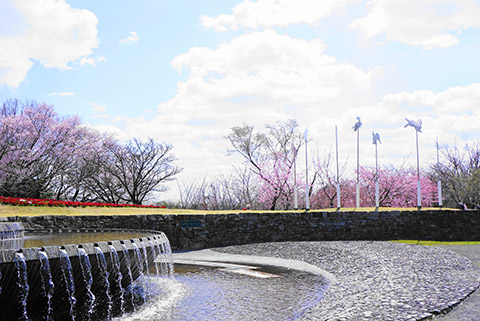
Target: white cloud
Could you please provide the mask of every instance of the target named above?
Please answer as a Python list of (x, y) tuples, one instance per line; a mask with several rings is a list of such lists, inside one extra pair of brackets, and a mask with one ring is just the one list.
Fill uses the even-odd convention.
[(229, 143), (223, 137), (229, 133), (231, 127), (240, 125), (244, 122), (262, 129), (265, 124), (295, 118), (304, 126), (312, 127), (312, 134), (317, 134), (334, 124), (331, 120), (341, 116), (350, 108), (376, 102), (372, 100), (374, 83), (378, 75), (376, 70), (362, 70), (350, 64), (340, 62), (324, 53), (325, 45), (321, 40), (310, 40), (297, 39), (269, 30), (236, 37), (214, 49), (199, 47), (193, 48), (187, 53), (177, 56), (172, 62), (172, 66), (180, 72), (187, 73), (187, 80), (178, 83), (176, 96), (168, 101), (159, 105), (156, 116), (146, 118), (126, 119), (120, 124), (122, 139), (134, 137), (152, 137), (157, 140), (171, 142), (180, 165), (186, 169), (179, 179), (190, 177), (200, 179), (207, 175), (214, 176), (231, 170), (232, 158), (225, 157)]
[(104, 112), (106, 109), (106, 107), (102, 105), (94, 103), (95, 102), (91, 102), (90, 105), (92, 106), (94, 111), (99, 112)]
[(50, 96), (72, 96), (75, 94), (72, 92), (53, 92), (48, 95)]
[(132, 31), (132, 32), (128, 33), (131, 35), (128, 37), (120, 40), (121, 45), (122, 44), (130, 44), (137, 43), (139, 38), (137, 34), (137, 33)]
[(0, 50), (0, 83), (15, 88), (24, 80), (34, 61), (38, 61), (47, 68), (70, 69), (69, 63), (89, 56), (97, 46), (97, 18), (93, 13), (87, 10), (73, 8), (63, 0), (12, 0), (18, 11), (23, 17), (25, 24), (19, 32), (12, 36), (0, 36), (0, 46), (9, 50)]
[[(272, 30), (266, 30), (237, 37), (213, 50), (202, 47), (191, 48), (188, 53), (177, 56), (172, 62), (172, 66), (180, 72), (185, 69), (191, 73), (186, 81), (179, 84), (177, 96), (168, 103), (160, 106), (160, 111), (171, 111), (173, 103), (176, 108), (186, 108), (186, 115), (192, 115), (193, 112), (212, 115), (213, 119), (217, 120), (230, 118), (232, 112), (242, 118), (249, 119), (248, 111), (255, 111), (271, 118), (278, 109), (290, 106), (316, 108), (332, 109), (347, 102), (364, 103), (370, 96), (377, 70), (364, 71), (350, 64), (338, 62), (335, 58), (324, 54), (325, 46), (321, 40), (306, 41), (279, 34)], [(212, 107), (219, 110), (212, 111)]]
[(243, 27), (254, 29), (261, 27), (266, 27), (287, 26), (293, 24), (305, 23), (311, 25), (316, 24), (324, 17), (329, 14), (335, 9), (342, 7), (347, 2), (352, 0), (324, 0), (320, 1), (316, 0), (259, 0), (255, 2), (249, 0), (245, 0), (233, 8), (233, 14), (229, 15), (223, 14), (216, 17), (201, 16), (201, 23), (205, 28), (219, 31), (236, 30)]
[(480, 83), (473, 83), (472, 85), (452, 87), (444, 91), (438, 93), (428, 90), (420, 90), (409, 93), (402, 92), (397, 94), (387, 95), (381, 103), (382, 107), (390, 106), (399, 110), (404, 110), (405, 116), (409, 116), (407, 112), (414, 118), (426, 117), (427, 119), (431, 119), (431, 124), (436, 135), (451, 134), (457, 135), (463, 132), (467, 132), (480, 134), (479, 126), (480, 122), (480, 112), (477, 106), (480, 99)]
[(475, 0), (425, 0), (421, 1), (413, 0), (373, 0), (369, 2), (369, 13), (365, 17), (355, 20), (350, 27), (361, 29), (367, 37), (373, 37), (384, 34), (387, 40), (398, 41), (405, 44), (422, 47), (423, 49), (446, 48), (456, 45), (459, 41), (458, 36), (464, 30), (470, 28), (480, 28), (480, 3)]
[(88, 64), (94, 67), (98, 61), (99, 62), (105, 61), (107, 60), (105, 57), (101, 56), (97, 57), (82, 57), (79, 62), (81, 66)]

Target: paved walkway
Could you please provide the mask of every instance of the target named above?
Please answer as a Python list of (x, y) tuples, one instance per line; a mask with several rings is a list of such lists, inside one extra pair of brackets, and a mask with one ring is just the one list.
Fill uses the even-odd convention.
[[(434, 317), (433, 320), (444, 321), (480, 321), (480, 288), (470, 296), (462, 302), (451, 311), (445, 315)], [(451, 250), (470, 259), (474, 264), (480, 267), (480, 245), (463, 245), (459, 246), (438, 246), (446, 249)]]

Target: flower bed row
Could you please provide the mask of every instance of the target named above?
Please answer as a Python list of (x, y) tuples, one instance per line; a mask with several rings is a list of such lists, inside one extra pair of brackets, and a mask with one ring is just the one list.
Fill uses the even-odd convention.
[(0, 204), (4, 204), (26, 206), (49, 206), (72, 207), (126, 207), (149, 208), (166, 208), (166, 206), (143, 205), (123, 204), (108, 203), (92, 202), (87, 202), (67, 201), (47, 199), (24, 198), (4, 197), (0, 196)]

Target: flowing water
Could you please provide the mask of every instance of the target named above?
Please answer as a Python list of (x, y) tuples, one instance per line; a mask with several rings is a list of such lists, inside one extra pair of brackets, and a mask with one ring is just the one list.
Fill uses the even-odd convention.
[(148, 282), (155, 285), (158, 289), (155, 298), (144, 305), (136, 312), (117, 319), (122, 321), (133, 320), (229, 320), (294, 320), (301, 316), (311, 307), (321, 300), (327, 287), (327, 283), (323, 277), (305, 272), (275, 267), (253, 267), (256, 273), (250, 273), (242, 274), (225, 269), (176, 264), (174, 278), (160, 278), (150, 277)]
[(14, 261), (17, 273), (17, 284), (19, 291), (19, 304), (21, 311), (20, 315), (22, 320), (28, 320), (27, 311), (27, 299), (29, 291), (29, 288), (27, 276), (27, 267), (25, 259), (23, 253), (16, 253)]
[(43, 251), (38, 251), (38, 255), (41, 265), (40, 272), (42, 283), (43, 296), (47, 298), (46, 320), (52, 320), (52, 315), (53, 311), (52, 306), (52, 300), (53, 296), (54, 286), (50, 265), (48, 258), (47, 253)]
[[(139, 310), (142, 304), (156, 297), (157, 293), (164, 293), (163, 289), (156, 284), (158, 279), (171, 277), (166, 273), (162, 275), (153, 260), (171, 253), (169, 246), (165, 246), (166, 238), (160, 231), (157, 236), (142, 232), (137, 233), (113, 232), (81, 232), (29, 235), (13, 241), (8, 237), (15, 234), (8, 230), (4, 235), (1, 257), (10, 257), (9, 261), (0, 262), (0, 304), (14, 307), (5, 313), (0, 314), (0, 320), (110, 320), (114, 317)], [(172, 267), (167, 267), (161, 272), (170, 271)]]
[[(225, 263), (212, 267), (183, 264), (173, 264), (170, 245), (165, 235), (161, 234), (159, 238), (147, 239), (144, 233), (105, 232), (99, 233), (67, 233), (27, 236), (14, 244), (15, 255), (14, 259), (16, 286), (18, 294), (19, 319), (30, 320), (27, 298), (32, 291), (27, 276), (26, 254), (32, 252), (27, 248), (35, 248), (38, 265), (44, 307), (40, 310), (46, 320), (58, 319), (59, 312), (53, 308), (57, 291), (61, 289), (66, 295), (62, 305), (64, 312), (60, 319), (65, 320), (163, 320), (295, 320), (321, 300), (327, 288), (327, 282), (322, 276), (293, 269), (265, 266), (248, 266)], [(55, 273), (51, 261), (50, 252), (43, 249), (51, 246), (58, 247), (57, 269)], [(75, 246), (73, 255), (72, 248), (62, 244), (81, 244), (94, 243), (89, 254), (82, 245)], [(0, 284), (7, 285), (6, 278), (0, 273)], [(79, 282), (81, 293), (77, 293), (75, 282)], [(152, 255), (155, 259), (155, 264), (149, 264)], [(133, 242), (133, 238), (139, 238), (140, 242)], [(5, 292), (5, 285), (0, 291)], [(93, 275), (94, 267), (97, 272)]]
[(78, 248), (78, 252), (80, 265), (84, 282), (86, 286), (85, 287), (86, 296), (85, 301), (85, 305), (87, 308), (85, 312), (86, 314), (86, 320), (91, 320), (91, 317), (94, 311), (95, 305), (95, 300), (96, 298), (92, 291), (93, 277), (91, 270), (91, 264), (87, 252), (82, 248)]
[(75, 287), (73, 275), (73, 269), (71, 263), (70, 258), (68, 254), (65, 249), (60, 249), (60, 259), (62, 274), (62, 282), (63, 282), (68, 296), (69, 310), (69, 315), (74, 321), (75, 317), (75, 313), (74, 311), (76, 302), (75, 291)]

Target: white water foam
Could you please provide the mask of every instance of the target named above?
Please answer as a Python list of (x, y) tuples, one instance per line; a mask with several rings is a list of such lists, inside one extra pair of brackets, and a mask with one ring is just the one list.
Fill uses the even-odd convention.
[(175, 309), (188, 294), (189, 291), (187, 286), (177, 281), (173, 278), (169, 278), (154, 276), (147, 276), (146, 280), (152, 288), (154, 288), (159, 292), (152, 295), (152, 299), (143, 304), (139, 310), (114, 319), (116, 321), (162, 321), (170, 319), (173, 314)]

